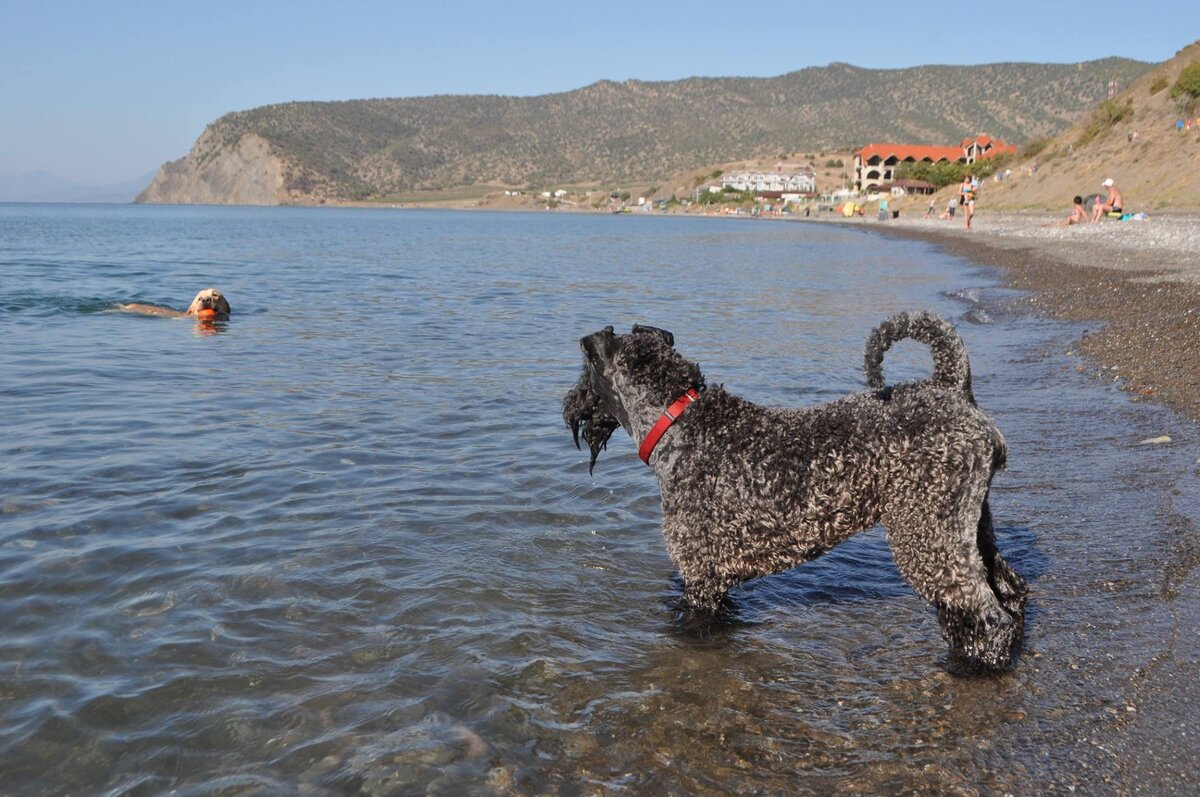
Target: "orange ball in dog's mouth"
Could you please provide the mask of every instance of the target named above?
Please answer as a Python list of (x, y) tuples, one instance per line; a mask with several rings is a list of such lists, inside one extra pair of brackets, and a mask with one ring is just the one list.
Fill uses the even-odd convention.
[(196, 313), (198, 320), (205, 321), (211, 321), (216, 319), (217, 314), (214, 308), (201, 308)]

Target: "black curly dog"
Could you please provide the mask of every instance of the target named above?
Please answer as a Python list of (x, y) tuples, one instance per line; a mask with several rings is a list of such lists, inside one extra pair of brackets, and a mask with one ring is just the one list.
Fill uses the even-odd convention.
[[(635, 325), (631, 334), (615, 334), (611, 326), (580, 340), (585, 362), (579, 381), (564, 399), (563, 417), (578, 443), (581, 432), (590, 449), (589, 472), (618, 424), (629, 433), (659, 480), (666, 545), (684, 580), (684, 604), (699, 617), (718, 615), (732, 586), (752, 578), (783, 571), (814, 558), (858, 532), (882, 522), (899, 571), (920, 595), (935, 604), (955, 669), (994, 671), (1008, 668), (1022, 639), (1027, 586), (998, 553), (987, 499), (992, 477), (1005, 464), (1006, 446), (1000, 431), (975, 404), (965, 346), (953, 326), (928, 313), (903, 313), (888, 320), (871, 333), (864, 357), (869, 390), (819, 406), (797, 409), (760, 407), (715, 386), (706, 388), (700, 368), (674, 351), (671, 332)], [(881, 369), (884, 352), (904, 337), (930, 345), (935, 365), (930, 378), (885, 387)]]

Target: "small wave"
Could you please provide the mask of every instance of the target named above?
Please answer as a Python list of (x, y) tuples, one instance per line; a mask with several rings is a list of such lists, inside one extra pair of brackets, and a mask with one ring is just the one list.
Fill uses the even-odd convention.
[(974, 307), (962, 315), (962, 320), (972, 324), (981, 325), (987, 325), (992, 323), (992, 317), (981, 307)]
[(171, 591), (164, 593), (157, 591), (151, 591), (120, 602), (116, 605), (117, 610), (126, 615), (140, 617), (155, 616), (169, 611), (175, 607), (177, 601), (175, 592)]
[(943, 291), (942, 295), (948, 298), (974, 305), (980, 304), (982, 300), (982, 288), (972, 287), (947, 291)]
[(32, 293), (30, 294), (9, 294), (0, 299), (0, 313), (31, 314), (40, 317), (44, 317), (61, 314), (87, 314), (104, 312), (115, 309), (120, 302), (110, 298)]

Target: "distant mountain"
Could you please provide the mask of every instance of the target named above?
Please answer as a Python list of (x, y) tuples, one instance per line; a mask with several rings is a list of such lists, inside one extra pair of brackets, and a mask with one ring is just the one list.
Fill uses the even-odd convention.
[(871, 70), (840, 63), (805, 69), (774, 78), (692, 78), (670, 82), (604, 81), (570, 92), (533, 97), (462, 96), (291, 103), (228, 114), (209, 125), (186, 158), (164, 165), (138, 202), (277, 203), (383, 199), (404, 192), (482, 185), (521, 187), (616, 183), (655, 179), (708, 164), (794, 152), (843, 149), (873, 141), (943, 144), (980, 132), (1015, 142), (1055, 134), (1071, 125), (1105, 96), (1110, 80), (1125, 84), (1149, 71), (1153, 65), (1117, 57), (1078, 64), (1003, 63), (978, 66), (925, 66), (894, 70)]
[(95, 203), (130, 203), (153, 177), (153, 173), (120, 182), (100, 185), (82, 184), (42, 170), (18, 175), (0, 175), (0, 202), (72, 202)]
[(45, 201), (40, 198), (60, 192), (77, 189), (81, 185), (45, 171), (37, 171), (16, 175), (0, 174), (0, 201)]

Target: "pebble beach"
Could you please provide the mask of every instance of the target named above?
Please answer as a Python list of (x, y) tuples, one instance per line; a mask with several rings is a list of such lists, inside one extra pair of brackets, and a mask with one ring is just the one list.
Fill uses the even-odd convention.
[(1001, 269), (1008, 284), (1027, 293), (1020, 300), (1033, 311), (1068, 320), (1094, 324), (1078, 343), (1077, 352), (1094, 366), (1097, 376), (1118, 383), (1140, 400), (1151, 400), (1168, 406), (1195, 422), (1200, 420), (1200, 271), (1200, 215), (1156, 215), (1145, 221), (1110, 221), (1066, 227), (1042, 226), (1059, 218), (1045, 213), (982, 213), (975, 217), (971, 231), (964, 228), (961, 218), (950, 221), (902, 217), (884, 222), (867, 219), (846, 220), (890, 235), (927, 240), (954, 255)]
[[(919, 218), (861, 222), (893, 236), (925, 240), (954, 255), (1000, 269), (1006, 282), (1024, 293), (1018, 300), (1032, 312), (1082, 323), (1088, 328), (1073, 351), (1096, 377), (1131, 392), (1135, 401), (1151, 401), (1168, 407), (1192, 423), (1200, 422), (1200, 216), (1179, 214), (1154, 216), (1146, 221), (1110, 221), (1071, 227), (1043, 227), (1066, 214), (983, 213), (975, 217), (972, 230), (965, 229), (961, 217), (951, 222)], [(1088, 785), (1094, 794), (1193, 794), (1188, 773), (1195, 756), (1200, 689), (1194, 676), (1200, 651), (1195, 628), (1197, 606), (1194, 596), (1200, 585), (1200, 548), (1194, 527), (1186, 521), (1174, 529), (1170, 544), (1171, 576), (1155, 612), (1170, 619), (1175, 629), (1171, 654), (1159, 658), (1153, 666), (1133, 673), (1130, 682), (1139, 706), (1130, 721), (1103, 733), (1104, 742), (1095, 742), (1112, 754), (1107, 767), (1112, 774)], [(1200, 474), (1200, 463), (1164, 477), (1175, 500), (1187, 503), (1185, 484)], [(1147, 530), (1131, 527), (1125, 544), (1137, 548)], [(1171, 443), (1169, 434), (1142, 443)]]

